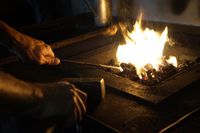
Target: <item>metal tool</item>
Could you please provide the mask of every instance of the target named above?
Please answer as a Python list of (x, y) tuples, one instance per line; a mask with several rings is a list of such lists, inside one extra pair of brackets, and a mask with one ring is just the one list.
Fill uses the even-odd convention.
[(101, 64), (96, 64), (84, 62), (71, 60), (65, 59), (61, 59), (61, 65), (65, 64), (66, 63), (70, 65), (71, 64), (72, 65), (76, 65), (77, 66), (78, 65), (80, 67), (84, 67), (95, 68), (104, 70), (111, 71), (114, 73), (117, 73), (122, 71), (122, 68), (120, 67), (113, 66)]
[(78, 88), (85, 92), (87, 94), (87, 98), (88, 100), (87, 104), (97, 104), (99, 103), (104, 99), (106, 91), (105, 88), (105, 83), (103, 78), (90, 78), (86, 77), (82, 78), (71, 78), (67, 77), (69, 78), (65, 78), (60, 81), (65, 81), (69, 82), (73, 84)]

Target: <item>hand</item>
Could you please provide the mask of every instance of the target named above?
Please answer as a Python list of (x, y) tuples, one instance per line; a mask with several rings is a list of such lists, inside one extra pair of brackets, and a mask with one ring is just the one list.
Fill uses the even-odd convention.
[[(22, 81), (6, 73), (0, 72), (0, 90), (1, 102), (8, 104), (8, 106), (4, 106), (0, 109), (0, 113), (7, 114), (14, 114), (21, 111), (28, 115), (38, 119), (59, 118), (64, 119), (66, 127), (69, 127), (77, 121), (81, 121), (83, 116), (86, 112), (86, 101), (87, 95), (83, 92), (79, 90), (73, 85), (67, 82), (62, 82), (43, 84), (35, 84)], [(12, 105), (15, 104), (15, 106)]]
[(41, 118), (57, 117), (59, 116), (66, 117), (66, 123), (70, 124), (68, 123), (72, 124), (77, 121), (81, 121), (82, 120), (82, 116), (86, 113), (86, 106), (85, 108), (86, 103), (86, 99), (87, 95), (83, 92), (77, 89), (74, 85), (70, 84), (67, 82), (57, 82), (59, 83), (44, 84), (40, 84), (39, 87), (41, 87), (43, 89), (44, 95), (44, 100), (42, 104), (41, 104), (39, 108), (40, 108), (42, 112), (38, 116)]
[(55, 56), (50, 46), (44, 43), (43, 41), (35, 39), (31, 37), (21, 33), (18, 33), (12, 41), (16, 44), (14, 48), (14, 53), (24, 61), (28, 61), (35, 62), (41, 65), (43, 64), (56, 65), (60, 63), (60, 60), (56, 57)]
[[(2, 41), (3, 39), (5, 44), (6, 43), (9, 48), (23, 61), (28, 61), (35, 62), (39, 64), (43, 64), (56, 65), (60, 63), (60, 59), (56, 58), (50, 46), (46, 44), (43, 41), (39, 40), (36, 39), (17, 31), (2, 21), (0, 19), (0, 28), (2, 28), (4, 34), (0, 35)], [(3, 38), (1, 37), (4, 36)]]

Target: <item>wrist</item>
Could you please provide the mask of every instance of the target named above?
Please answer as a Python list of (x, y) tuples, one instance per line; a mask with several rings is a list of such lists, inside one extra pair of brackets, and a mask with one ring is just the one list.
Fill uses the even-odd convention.
[(11, 100), (18, 100), (18, 102), (25, 102), (34, 103), (43, 99), (43, 91), (37, 86), (33, 84), (26, 82), (25, 82), (14, 77), (10, 75), (3, 72), (0, 72), (0, 82), (1, 82), (0, 86), (1, 96), (7, 98)]
[(1, 29), (5, 29), (7, 26), (8, 25), (4, 22), (0, 20), (0, 25)]
[(14, 35), (16, 33), (13, 33), (13, 29), (10, 27), (4, 22), (0, 20), (0, 31), (1, 29), (0, 34), (0, 38), (1, 40), (3, 45), (7, 47), (11, 50), (14, 49), (15, 45), (14, 47), (15, 44), (13, 43)]

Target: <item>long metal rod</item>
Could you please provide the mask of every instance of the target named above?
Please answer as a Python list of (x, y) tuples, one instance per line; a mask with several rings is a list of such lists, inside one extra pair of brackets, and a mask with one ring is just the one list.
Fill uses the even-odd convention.
[(195, 113), (200, 110), (200, 106), (198, 107), (192, 111), (188, 113), (173, 123), (169, 125), (160, 131), (158, 132), (160, 133), (164, 133), (168, 131), (176, 126), (182, 122), (186, 119), (191, 116)]
[(116, 72), (120, 72), (123, 70), (121, 69), (123, 68), (114, 66), (101, 64), (96, 64), (84, 62), (71, 60), (65, 59), (61, 59), (61, 63), (67, 63), (83, 66), (93, 67), (103, 69), (105, 70), (106, 69), (112, 70), (110, 71), (114, 72), (118, 73)]

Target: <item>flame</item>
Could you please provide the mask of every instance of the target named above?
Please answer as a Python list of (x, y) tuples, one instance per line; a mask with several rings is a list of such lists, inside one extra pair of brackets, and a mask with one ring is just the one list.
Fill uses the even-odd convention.
[(170, 56), (168, 60), (165, 60), (170, 64), (171, 64), (176, 67), (178, 66), (176, 57), (172, 56)]
[[(143, 74), (145, 69), (145, 65), (150, 64), (152, 65), (153, 69), (158, 70), (160, 66), (164, 64), (163, 61), (163, 51), (166, 43), (169, 39), (168, 38), (168, 28), (166, 27), (162, 33), (160, 33), (146, 27), (143, 31), (141, 28), (141, 16), (140, 19), (135, 23), (133, 31), (129, 32), (124, 26), (120, 24), (120, 25), (126, 44), (120, 45), (118, 47), (117, 54), (117, 58), (120, 63), (130, 63), (134, 65), (135, 66), (137, 75), (141, 78), (142, 74)], [(171, 64), (177, 67), (177, 63), (176, 58), (177, 57), (171, 56), (170, 57), (167, 61), (167, 63)]]

